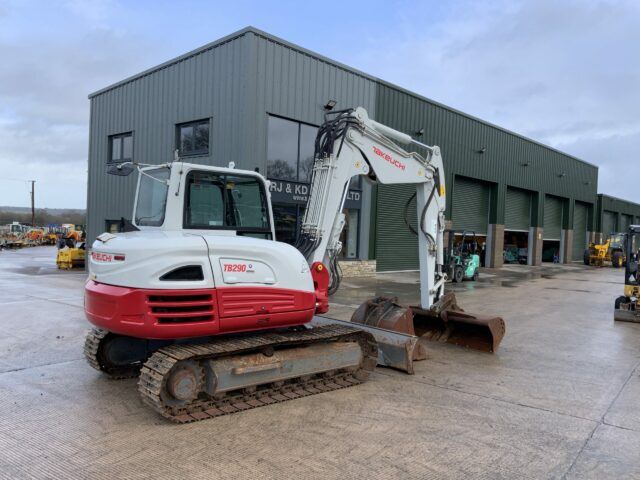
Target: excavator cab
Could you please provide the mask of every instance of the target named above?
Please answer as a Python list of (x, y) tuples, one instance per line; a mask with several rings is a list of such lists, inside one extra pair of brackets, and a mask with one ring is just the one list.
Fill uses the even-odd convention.
[(638, 243), (637, 238), (640, 234), (640, 225), (630, 225), (623, 244), (626, 258), (624, 278), (625, 279), (624, 294), (615, 300), (614, 309), (614, 319), (617, 321), (622, 321), (640, 323), (640, 311), (638, 308), (638, 299), (640, 296), (640, 287), (639, 256)]

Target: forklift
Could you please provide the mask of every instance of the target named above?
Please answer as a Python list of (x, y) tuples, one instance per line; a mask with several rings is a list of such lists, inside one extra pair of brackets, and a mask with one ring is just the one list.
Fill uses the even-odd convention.
[(640, 252), (636, 249), (636, 238), (640, 233), (640, 225), (630, 225), (624, 242), (624, 247), (625, 255), (627, 260), (625, 264), (625, 277), (624, 294), (615, 300), (614, 321), (622, 321), (640, 323), (640, 310), (638, 310), (638, 298), (640, 295), (640, 274), (638, 271), (638, 257)]
[[(476, 238), (475, 232), (447, 230), (448, 236), (448, 247), (444, 264), (447, 268), (447, 273), (450, 279), (456, 283), (460, 283), (464, 280), (469, 280), (476, 281), (479, 276), (480, 257), (478, 254), (478, 244)], [(455, 244), (455, 236), (460, 235), (463, 237), (459, 243)]]

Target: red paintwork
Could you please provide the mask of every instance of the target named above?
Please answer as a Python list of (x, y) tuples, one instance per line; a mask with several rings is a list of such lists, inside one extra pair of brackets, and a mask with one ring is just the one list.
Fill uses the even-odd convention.
[(314, 262), (311, 268), (311, 274), (313, 279), (316, 299), (316, 313), (326, 313), (329, 309), (328, 293), (329, 279), (329, 273), (326, 267), (320, 262)]
[[(316, 309), (316, 294), (309, 292), (268, 287), (227, 287), (212, 289), (172, 290), (140, 289), (108, 285), (88, 280), (85, 287), (85, 314), (92, 324), (112, 332), (139, 338), (154, 339), (175, 339), (259, 330), (301, 325), (310, 322)], [(177, 318), (181, 323), (175, 323)]]

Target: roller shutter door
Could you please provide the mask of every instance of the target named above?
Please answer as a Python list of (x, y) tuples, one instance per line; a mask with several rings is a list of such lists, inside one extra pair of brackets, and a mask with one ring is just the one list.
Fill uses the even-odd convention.
[(545, 196), (544, 213), (544, 217), (543, 236), (544, 240), (552, 240), (559, 241), (561, 237), (563, 207), (561, 198), (549, 196)]
[(622, 215), (621, 218), (621, 225), (620, 232), (626, 232), (628, 228), (628, 226), (632, 224), (633, 223), (632, 221), (633, 217), (628, 215)]
[(530, 226), (531, 208), (531, 194), (529, 191), (512, 188), (508, 188), (506, 193), (505, 212), (505, 230), (518, 231), (528, 231)]
[(574, 220), (572, 254), (573, 260), (581, 260), (587, 245), (587, 227), (588, 213), (589, 209), (588, 205), (577, 202), (576, 201), (574, 209)]
[[(418, 238), (407, 227), (404, 221), (404, 208), (407, 202), (416, 190), (415, 185), (378, 185), (377, 192), (376, 237), (375, 246), (377, 271), (418, 270)], [(407, 213), (407, 217), (413, 228), (417, 229), (417, 217), (415, 197), (410, 203)]]
[(453, 228), (456, 230), (464, 230), (473, 231), (477, 234), (486, 235), (488, 226), (490, 190), (488, 185), (482, 182), (474, 181), (466, 178), (456, 177), (455, 181), (452, 204), (453, 208), (452, 214)]
[(617, 231), (617, 214), (614, 212), (604, 210), (603, 215), (603, 219), (602, 232), (605, 240), (612, 233)]

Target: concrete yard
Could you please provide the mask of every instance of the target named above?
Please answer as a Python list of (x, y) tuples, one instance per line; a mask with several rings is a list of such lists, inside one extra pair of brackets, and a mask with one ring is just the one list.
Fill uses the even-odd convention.
[[(510, 265), (499, 271), (482, 271), (480, 281), (455, 287), (463, 309), (504, 316), (508, 332), (497, 354), (493, 355), (427, 341), (429, 359), (417, 364), (415, 376), (379, 367), (369, 383), (188, 425), (169, 424), (140, 402), (134, 380), (109, 381), (87, 365), (82, 354), (84, 336), (89, 327), (82, 312), (84, 272), (58, 272), (55, 267), (55, 248), (39, 247), (0, 254), (0, 478), (153, 478), (157, 479), (216, 478), (357, 478), (380, 479), (407, 478), (640, 478), (640, 324), (613, 323), (612, 302), (621, 293), (622, 272), (609, 268), (587, 268), (580, 265), (533, 267)], [(398, 295), (403, 303), (417, 302), (417, 273), (404, 273), (344, 280), (341, 290), (332, 299), (335, 318), (346, 318), (361, 301), (375, 294)]]

